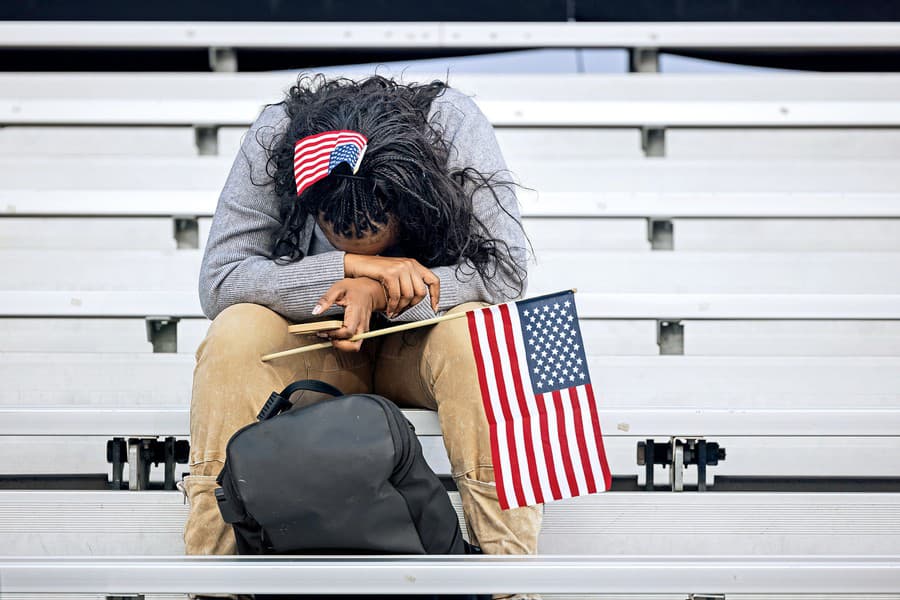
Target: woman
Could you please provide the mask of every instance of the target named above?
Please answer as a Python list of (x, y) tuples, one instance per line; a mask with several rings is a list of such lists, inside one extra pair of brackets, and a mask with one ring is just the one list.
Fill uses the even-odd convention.
[[(234, 554), (234, 536), (219, 515), (213, 493), (228, 439), (238, 428), (254, 421), (262, 400), (294, 379), (324, 379), (346, 393), (374, 391), (404, 406), (436, 409), (472, 540), (492, 554), (534, 554), (543, 511), (539, 506), (500, 511), (494, 482), (488, 431), (464, 318), (409, 332), (351, 343), (350, 336), (393, 321), (413, 321), (521, 297), (526, 287), (526, 245), (514, 191), (502, 176), (507, 170), (490, 123), (471, 99), (443, 82), (404, 85), (377, 75), (360, 81), (301, 76), (282, 103), (266, 106), (246, 136), (219, 199), (200, 273), (200, 296), (204, 312), (214, 322), (197, 351), (191, 411), (190, 475), (183, 482), (191, 508), (184, 534), (187, 554)], [(346, 131), (366, 144), (361, 154), (336, 165), (327, 175), (304, 179), (298, 147), (324, 133)], [(287, 332), (289, 323), (342, 314), (343, 328), (324, 334), (335, 347), (261, 363), (262, 354), (311, 343)]]

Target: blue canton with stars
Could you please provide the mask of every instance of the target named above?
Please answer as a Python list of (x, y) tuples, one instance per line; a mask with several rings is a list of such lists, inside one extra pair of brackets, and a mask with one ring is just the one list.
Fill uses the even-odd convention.
[(528, 366), (534, 392), (540, 394), (591, 383), (573, 293), (565, 292), (522, 301), (516, 303), (522, 328)]
[(343, 143), (333, 150), (330, 156), (328, 171), (329, 173), (342, 162), (347, 162), (352, 170), (359, 155), (360, 149), (355, 144), (349, 143)]

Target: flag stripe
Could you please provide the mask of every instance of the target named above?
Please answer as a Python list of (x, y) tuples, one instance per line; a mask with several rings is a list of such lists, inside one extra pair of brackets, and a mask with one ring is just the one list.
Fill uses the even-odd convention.
[(592, 386), (589, 384), (585, 386), (588, 396), (592, 424), (594, 431), (597, 452), (598, 452), (606, 490), (611, 489), (611, 474), (609, 469), (602, 438), (599, 416), (597, 411), (595, 399), (593, 393)]
[(495, 476), (500, 478), (503, 484), (506, 495), (503, 501), (507, 507), (514, 507), (518, 505), (513, 489), (514, 472), (512, 468), (508, 437), (508, 426), (497, 388), (498, 383), (491, 358), (490, 346), (487, 329), (485, 325), (484, 313), (480, 311), (476, 319), (481, 346), (484, 352), (482, 360), (485, 371), (488, 392), (496, 425), (497, 446), (500, 453), (499, 460), (495, 462)]
[(507, 434), (507, 423), (497, 389), (498, 382), (493, 367), (487, 328), (485, 324), (485, 312), (489, 309), (481, 309), (476, 314), (477, 332), (479, 336), (479, 343), (482, 350), (481, 360), (485, 373), (488, 398), (490, 400), (495, 423), (497, 446), (499, 454), (497, 461), (493, 461), (495, 472), (495, 479), (502, 482), (505, 495), (500, 501), (502, 506), (511, 507), (518, 506), (513, 487), (514, 473), (511, 466), (511, 459)]
[(579, 495), (574, 473), (573, 468), (571, 455), (569, 451), (569, 438), (565, 421), (565, 416), (566, 412), (564, 408), (561, 393), (557, 389), (552, 392), (553, 399), (557, 414), (561, 416), (562, 424), (557, 429), (560, 441), (562, 461), (569, 490), (569, 497), (573, 497)]
[(588, 493), (596, 493), (597, 489), (589, 456), (586, 441), (585, 423), (582, 417), (578, 388), (569, 388), (569, 395), (573, 411), (575, 428), (580, 458), (582, 469), (585, 475), (587, 489)]
[[(530, 478), (527, 468), (527, 455), (523, 418), (516, 397), (516, 391), (513, 382), (512, 368), (511, 360), (499, 360), (501, 370), (499, 374), (498, 386), (502, 386), (507, 399), (503, 407), (509, 411), (508, 426), (516, 448), (516, 461), (511, 464), (511, 474), (514, 480), (520, 484), (525, 504), (534, 504), (534, 497), (530, 482)], [(501, 310), (499, 306), (485, 310), (490, 314), (494, 324), (493, 332), (497, 347), (496, 357), (509, 357), (511, 351), (516, 350), (507, 347)]]
[(531, 496), (533, 500), (528, 504), (542, 503), (541, 484), (537, 474), (538, 470), (535, 456), (534, 441), (531, 434), (532, 428), (532, 415), (526, 402), (519, 366), (519, 355), (514, 338), (514, 331), (508, 305), (504, 304), (498, 307), (502, 319), (507, 349), (510, 357), (509, 363), (511, 368), (514, 391), (521, 418), (522, 434), (524, 438), (528, 472), (526, 477), (530, 478), (531, 486)]
[(549, 429), (549, 423), (544, 394), (538, 394), (535, 398), (539, 408), (541, 439), (550, 488), (550, 497), (557, 500), (561, 498), (562, 494), (557, 476), (552, 445), (552, 440)]
[(572, 495), (578, 496), (587, 493), (587, 488), (585, 476), (578, 444), (578, 432), (574, 418), (574, 407), (572, 406), (571, 395), (564, 393), (566, 390), (560, 390), (561, 402), (563, 409), (566, 436), (568, 444), (567, 450), (578, 492)]
[(478, 329), (476, 321), (476, 312), (468, 312), (467, 318), (471, 340), (475, 356), (476, 369), (481, 390), (483, 404), (489, 425), (492, 456), (494, 460), (495, 482), (497, 487), (499, 503), (502, 509), (506, 509), (510, 506), (506, 501), (506, 493), (502, 475), (500, 471), (498, 459), (500, 455), (498, 443), (497, 426), (488, 388), (482, 353), (480, 345)]
[(601, 464), (600, 458), (596, 450), (598, 442), (595, 438), (592, 416), (589, 406), (590, 402), (588, 399), (587, 386), (578, 386), (578, 396), (582, 415), (585, 423), (584, 427), (586, 443), (588, 450), (593, 480), (597, 491), (605, 491), (606, 487)]
[[(497, 385), (497, 391), (504, 420), (504, 427), (511, 466), (518, 467), (519, 457), (517, 452), (511, 412), (505, 385)], [(495, 333), (496, 329), (492, 312), (489, 308), (482, 310), (484, 318), (487, 338), (490, 351), (490, 358), (493, 363), (494, 381), (498, 381), (497, 375), (502, 372)], [(524, 493), (522, 489), (521, 481), (518, 477), (512, 476), (512, 485), (515, 495), (516, 505), (521, 506), (525, 505)], [(513, 474), (512, 469), (509, 474)]]
[(554, 470), (556, 475), (560, 493), (558, 499), (571, 497), (572, 495), (568, 481), (565, 475), (566, 470), (564, 457), (561, 446), (561, 439), (559, 434), (558, 417), (561, 416), (555, 405), (553, 393), (548, 394), (544, 394), (545, 403), (545, 409), (548, 421), (548, 428), (554, 462)]
[(317, 145), (322, 142), (329, 141), (339, 141), (344, 139), (361, 144), (366, 143), (367, 138), (359, 133), (348, 130), (339, 130), (341, 131), (325, 132), (303, 138), (295, 144), (295, 149), (305, 149)]
[[(546, 452), (541, 431), (541, 410), (533, 388), (527, 360), (527, 350), (521, 335), (513, 335), (516, 341), (518, 369), (527, 410), (529, 417), (529, 427), (526, 431), (526, 435), (530, 434), (532, 442), (532, 450), (534, 454), (534, 469), (537, 475), (538, 485), (536, 489), (536, 502), (543, 503), (547, 499), (553, 498), (548, 474)], [(513, 332), (522, 332), (522, 327), (519, 312), (512, 307), (508, 312)]]

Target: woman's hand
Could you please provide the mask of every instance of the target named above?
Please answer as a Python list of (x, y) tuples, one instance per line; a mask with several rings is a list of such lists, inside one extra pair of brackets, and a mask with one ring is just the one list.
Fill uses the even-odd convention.
[(342, 328), (326, 332), (324, 336), (330, 338), (335, 348), (344, 351), (360, 351), (363, 339), (352, 342), (346, 341), (354, 335), (367, 332), (370, 326), (371, 312), (385, 309), (386, 303), (384, 291), (380, 283), (368, 277), (346, 278), (337, 282), (319, 299), (312, 314), (319, 314), (326, 310), (334, 304), (345, 308)]
[(432, 310), (437, 312), (440, 295), (440, 279), (431, 271), (414, 259), (376, 256), (347, 253), (344, 258), (344, 267), (345, 275), (352, 278), (366, 277), (379, 282), (384, 288), (387, 299), (386, 311), (388, 316), (393, 318), (404, 310), (419, 303), (430, 292)]

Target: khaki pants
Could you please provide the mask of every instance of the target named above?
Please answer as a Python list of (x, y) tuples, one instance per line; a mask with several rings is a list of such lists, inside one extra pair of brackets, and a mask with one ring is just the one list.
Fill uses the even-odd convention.
[[(288, 321), (270, 309), (256, 304), (236, 304), (223, 311), (214, 321), (196, 353), (190, 420), (191, 445), (189, 474), (182, 483), (191, 508), (184, 532), (185, 552), (190, 555), (234, 554), (236, 550), (232, 528), (222, 520), (214, 497), (215, 479), (224, 464), (226, 443), (236, 430), (253, 422), (269, 394), (298, 379), (318, 379), (334, 385), (344, 393), (374, 392), (389, 398), (401, 406), (437, 410), (445, 444), (471, 538), (486, 554), (535, 554), (542, 516), (542, 506), (526, 507), (503, 511), (499, 507), (492, 466), (488, 426), (484, 412), (465, 318), (365, 341), (361, 352), (351, 353), (327, 349), (261, 362), (260, 355), (319, 342), (317, 337), (289, 335)], [(307, 392), (294, 402), (304, 404), (322, 399)], [(481, 304), (458, 305), (453, 311), (475, 308)]]

